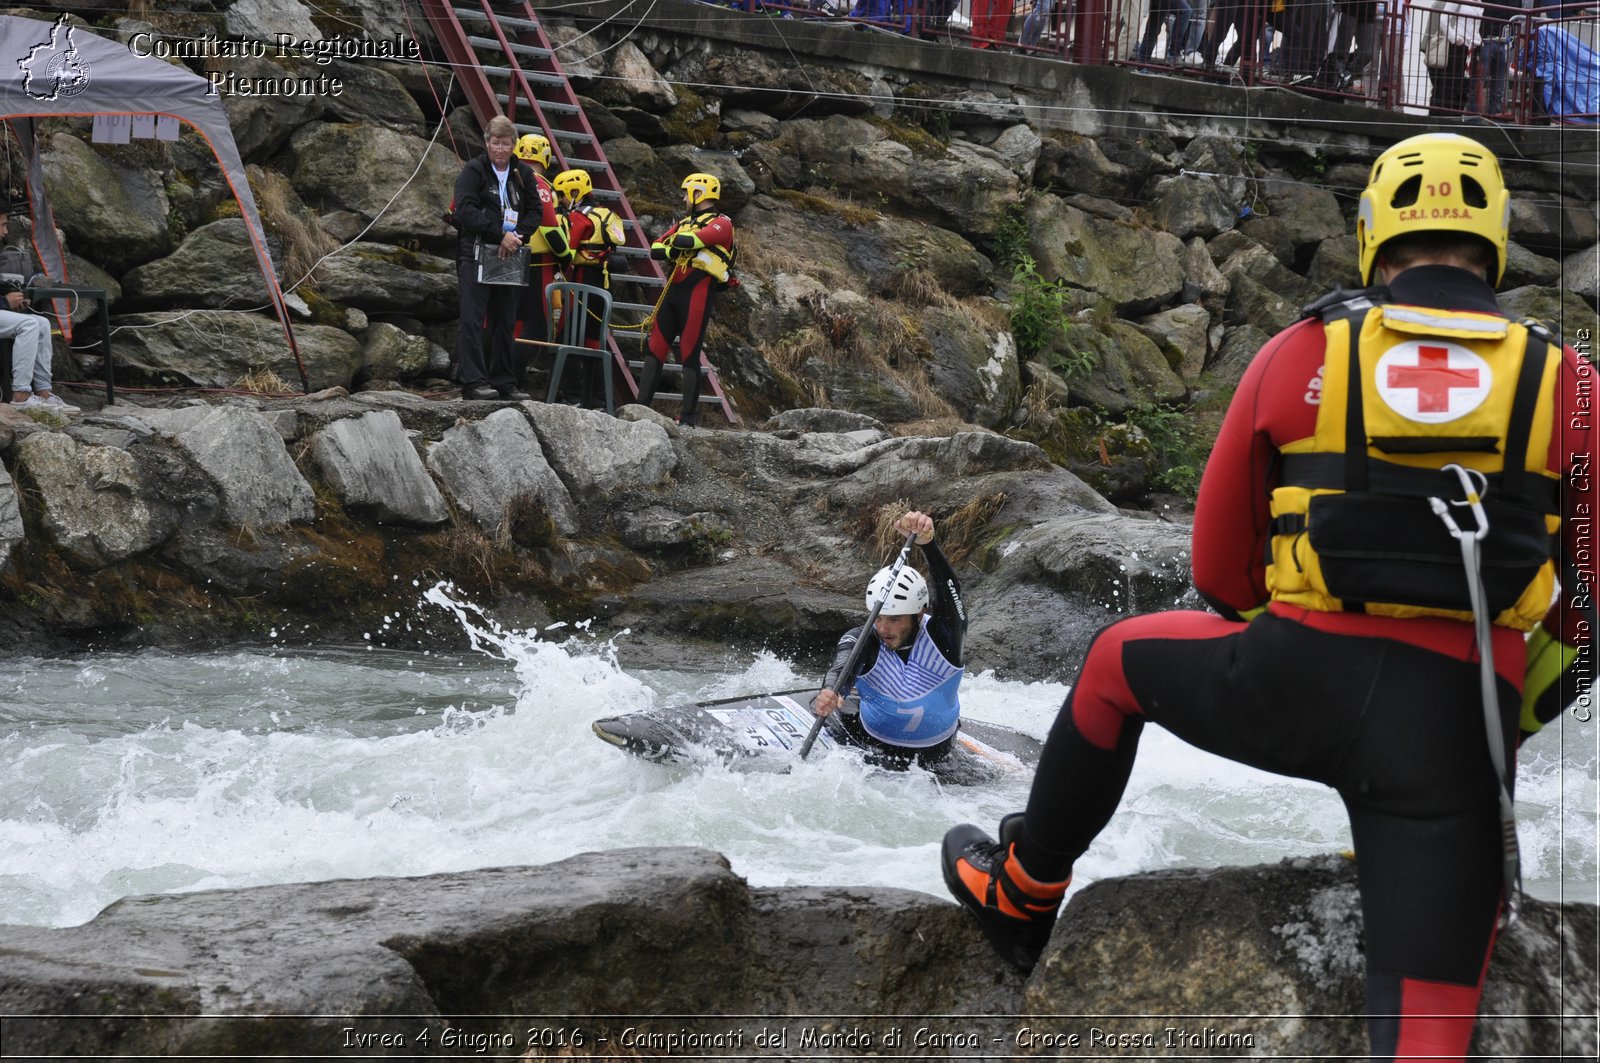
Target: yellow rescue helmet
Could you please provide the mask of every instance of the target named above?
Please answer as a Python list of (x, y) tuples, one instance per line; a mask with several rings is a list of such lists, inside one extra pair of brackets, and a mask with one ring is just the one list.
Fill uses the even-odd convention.
[(527, 133), (518, 138), (513, 148), (513, 153), (517, 158), (527, 161), (538, 162), (541, 166), (548, 167), (552, 160), (552, 151), (548, 138), (536, 133)]
[(1376, 261), (1381, 246), (1393, 237), (1428, 231), (1452, 232), (1482, 237), (1493, 247), (1496, 261), (1489, 270), (1489, 281), (1497, 286), (1505, 271), (1510, 215), (1510, 199), (1496, 155), (1475, 141), (1455, 133), (1430, 133), (1411, 137), (1392, 146), (1377, 157), (1359, 203), (1356, 233), (1362, 284), (1373, 284)]
[(569, 169), (561, 172), (552, 179), (551, 186), (563, 199), (569, 205), (574, 204), (588, 196), (593, 190), (592, 180), (587, 172), (579, 169)]
[(706, 173), (701, 172), (688, 175), (680, 185), (685, 192), (687, 202), (692, 207), (709, 200), (718, 200), (720, 196), (720, 181), (716, 176)]

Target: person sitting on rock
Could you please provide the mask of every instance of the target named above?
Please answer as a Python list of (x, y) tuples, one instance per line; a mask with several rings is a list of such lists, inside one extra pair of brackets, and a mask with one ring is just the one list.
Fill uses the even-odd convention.
[(1356, 236), (1363, 291), (1331, 293), (1261, 348), (1235, 391), (1201, 481), (1193, 522), (1193, 583), (1216, 612), (1172, 611), (1123, 619), (1098, 633), (1046, 741), (1025, 811), (1001, 818), (997, 840), (970, 824), (949, 831), (940, 854), (946, 883), (1007, 962), (1029, 971), (1047, 943), (1075, 863), (1111, 820), (1131, 775), (1142, 727), (1152, 721), (1200, 748), (1265, 771), (1318, 781), (1338, 791), (1348, 812), (1363, 910), (1368, 1028), (1372, 1059), (1464, 1059), (1499, 922), (1515, 913), (1519, 884), (1510, 790), (1517, 735), (1535, 732), (1587, 689), (1594, 675), (1590, 589), (1580, 574), (1597, 505), (1587, 363), (1540, 325), (1514, 323), (1499, 310), (1493, 290), (1506, 271), (1510, 199), (1495, 154), (1463, 135), (1427, 134), (1400, 141), (1377, 157), (1358, 205)]
[[(881, 598), (884, 603), (871, 627), (852, 628), (840, 638), (833, 663), (812, 705), (814, 713), (827, 719), (831, 735), (840, 742), (866, 749), (869, 763), (898, 769), (936, 763), (954, 747), (960, 716), (958, 688), (964, 669), (962, 653), (967, 621), (957, 577), (934, 539), (934, 522), (928, 514), (911, 510), (897, 520), (894, 528), (902, 535), (915, 535), (929, 569), (932, 584), (908, 564), (895, 573), (888, 566), (874, 575), (865, 592), (869, 611)], [(839, 712), (853, 686), (859, 694), (860, 712)], [(859, 641), (867, 639), (850, 676), (842, 675)]]

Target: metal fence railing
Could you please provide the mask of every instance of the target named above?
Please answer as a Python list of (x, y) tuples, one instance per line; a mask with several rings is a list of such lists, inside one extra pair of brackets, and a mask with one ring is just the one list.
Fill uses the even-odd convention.
[(790, 17), (852, 20), (902, 34), (980, 49), (1001, 49), (1090, 65), (1124, 65), (1173, 75), (1248, 85), (1284, 85), (1305, 93), (1409, 113), (1464, 116), (1517, 124), (1556, 122), (1600, 124), (1600, 1), (1497, 3), (1487, 0), (838, 0), (723, 0), (729, 7)]

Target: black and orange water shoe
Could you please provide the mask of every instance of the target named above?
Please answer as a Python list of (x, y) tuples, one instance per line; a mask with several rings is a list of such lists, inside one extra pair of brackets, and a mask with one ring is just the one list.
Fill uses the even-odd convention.
[(1049, 939), (1068, 882), (1037, 882), (1022, 867), (1015, 853), (1015, 843), (1022, 830), (1023, 814), (1015, 812), (1001, 820), (998, 843), (974, 825), (964, 824), (951, 829), (943, 839), (942, 872), (950, 893), (976, 916), (984, 935), (1003, 958), (1025, 975), (1032, 970)]

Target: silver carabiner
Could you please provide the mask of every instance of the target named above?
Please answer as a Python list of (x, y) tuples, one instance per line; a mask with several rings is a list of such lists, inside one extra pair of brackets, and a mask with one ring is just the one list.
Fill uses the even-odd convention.
[(1488, 520), (1482, 504), (1482, 497), (1487, 489), (1487, 476), (1482, 472), (1451, 463), (1441, 467), (1440, 472), (1455, 472), (1461, 485), (1463, 497), (1462, 501), (1446, 500), (1433, 496), (1428, 499), (1433, 510), (1446, 525), (1453, 537), (1460, 538), (1466, 536), (1450, 512), (1450, 506), (1470, 508), (1477, 526), (1470, 537), (1481, 541), (1488, 533)]

